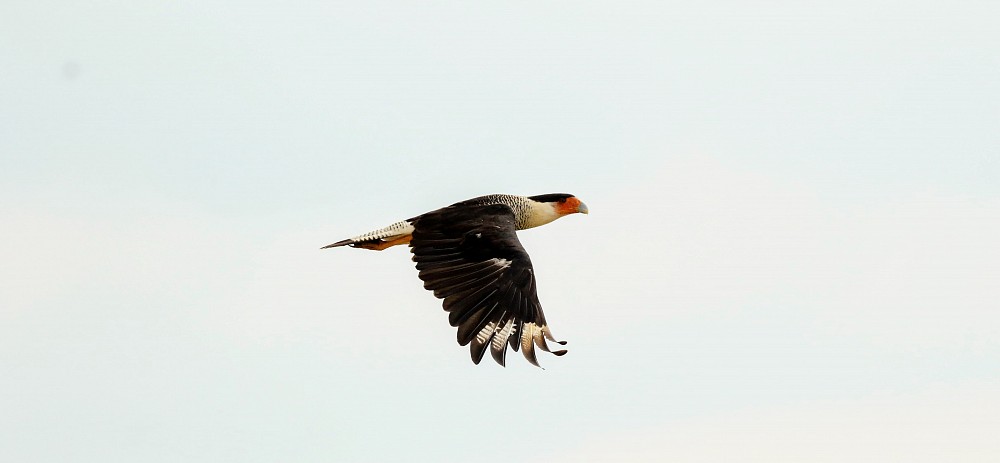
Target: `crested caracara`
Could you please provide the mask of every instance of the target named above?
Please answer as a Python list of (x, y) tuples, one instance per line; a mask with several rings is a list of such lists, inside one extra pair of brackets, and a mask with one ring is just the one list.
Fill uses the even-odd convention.
[(529, 256), (517, 238), (516, 231), (536, 227), (573, 213), (588, 213), (588, 207), (571, 194), (548, 194), (529, 197), (498, 194), (469, 199), (386, 227), (328, 245), (321, 249), (343, 246), (379, 250), (408, 243), (425, 288), (442, 300), (451, 325), (458, 328), (457, 337), (459, 345), (469, 345), (473, 362), (479, 364), (488, 347), (495, 361), (504, 366), (507, 344), (515, 351), (521, 350), (527, 360), (538, 367), (533, 346), (560, 356), (567, 350), (550, 351), (545, 339), (564, 345), (565, 341), (556, 341), (547, 325), (537, 294), (534, 273)]

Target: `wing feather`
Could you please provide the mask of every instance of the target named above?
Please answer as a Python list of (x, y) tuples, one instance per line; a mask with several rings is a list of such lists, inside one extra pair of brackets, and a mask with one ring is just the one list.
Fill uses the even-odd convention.
[(461, 299), (450, 307), (449, 324), (454, 327), (458, 327), (462, 324), (478, 311), (489, 299), (495, 295), (496, 290), (488, 287), (483, 287), (474, 293)]
[(491, 344), (491, 355), (496, 362), (501, 365), (505, 365), (505, 356), (508, 339), (511, 333), (512, 326), (514, 322), (512, 313), (506, 313), (502, 319), (502, 327), (494, 335)]
[[(507, 347), (520, 352), (531, 364), (538, 365), (534, 347), (550, 352), (545, 338), (551, 339), (538, 298), (535, 278), (530, 258), (517, 238), (514, 212), (506, 205), (473, 205), (460, 203), (410, 220), (415, 228), (410, 245), (419, 275), (426, 288), (443, 301), (443, 307), (449, 314), (449, 323), (457, 328), (457, 341), (461, 346), (469, 345), (471, 358), (478, 365), (488, 348), (497, 364), (504, 365)], [(566, 351), (556, 351), (555, 355), (562, 355)]]

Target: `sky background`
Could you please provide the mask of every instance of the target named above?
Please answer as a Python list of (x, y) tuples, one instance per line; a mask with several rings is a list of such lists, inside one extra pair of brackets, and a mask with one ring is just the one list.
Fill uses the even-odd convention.
[[(994, 1), (413, 2), (13, 1), (0, 3), (0, 460), (14, 462), (579, 462), (583, 461), (698, 462), (995, 461), (1000, 449), (1000, 7)], [(520, 235), (536, 267), (541, 301), (555, 336), (569, 341), (568, 356), (541, 355), (543, 371), (512, 355), (507, 366), (473, 365), (436, 299), (422, 288), (405, 248), (376, 252), (318, 247), (463, 199), (497, 192), (519, 194), (571, 192), (592, 210)]]

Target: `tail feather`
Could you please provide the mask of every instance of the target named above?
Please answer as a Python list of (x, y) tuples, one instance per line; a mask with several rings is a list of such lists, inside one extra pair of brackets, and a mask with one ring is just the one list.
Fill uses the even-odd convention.
[(389, 226), (358, 236), (336, 242), (320, 248), (324, 249), (350, 245), (350, 246), (374, 250), (382, 250), (392, 246), (409, 243), (413, 228), (412, 224), (408, 221), (400, 221)]
[(354, 243), (354, 240), (350, 239), (346, 239), (322, 247), (319, 249), (324, 249), (338, 247), (348, 245)]

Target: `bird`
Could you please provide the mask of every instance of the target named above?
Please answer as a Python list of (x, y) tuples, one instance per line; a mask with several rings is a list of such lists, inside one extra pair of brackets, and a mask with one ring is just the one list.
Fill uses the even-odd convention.
[(555, 193), (530, 196), (495, 194), (482, 196), (463, 201), (363, 234), (327, 245), (323, 249), (346, 246), (379, 251), (407, 243), (425, 289), (432, 291), (442, 302), (451, 326), (457, 328), (457, 340), (460, 346), (469, 346), (472, 361), (478, 366), (488, 348), (495, 362), (504, 367), (508, 344), (515, 353), (519, 350), (528, 362), (539, 367), (534, 346), (558, 356), (566, 354), (566, 349), (552, 350), (546, 340), (562, 345), (567, 342), (556, 340), (547, 324), (538, 297), (534, 270), (528, 254), (518, 239), (516, 231), (534, 228), (575, 213), (589, 214), (588, 207), (572, 194)]

